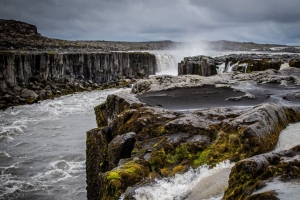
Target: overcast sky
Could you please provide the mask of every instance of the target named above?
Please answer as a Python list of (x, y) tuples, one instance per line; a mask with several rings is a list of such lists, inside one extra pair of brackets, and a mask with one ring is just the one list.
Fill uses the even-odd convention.
[(125, 41), (151, 41), (162, 40), (185, 41), (216, 40), (226, 40), (246, 42), (288, 44), (300, 45), (300, 0), (0, 0), (0, 18), (19, 20), (36, 25), (41, 34), (48, 37), (72, 40), (102, 40)]

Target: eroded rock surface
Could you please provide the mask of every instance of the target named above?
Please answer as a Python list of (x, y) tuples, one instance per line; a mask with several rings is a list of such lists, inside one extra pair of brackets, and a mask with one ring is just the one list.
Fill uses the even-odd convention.
[[(280, 133), (289, 123), (300, 121), (300, 108), (296, 106), (288, 106), (271, 103), (262, 104), (252, 107), (210, 107), (192, 111), (181, 112), (150, 106), (140, 101), (136, 93), (141, 93), (168, 88), (191, 86), (204, 86), (209, 83), (216, 87), (235, 88), (238, 81), (222, 75), (214, 77), (186, 76), (179, 77), (163, 76), (156, 76), (144, 81), (140, 81), (133, 87), (132, 92), (126, 91), (109, 96), (106, 102), (96, 107), (95, 111), (98, 126), (97, 133), (91, 131), (87, 133), (87, 141), (99, 141), (92, 143), (87, 143), (87, 149), (97, 148), (97, 144), (106, 144), (101, 153), (106, 156), (97, 159), (100, 154), (87, 151), (87, 161), (96, 160), (101, 168), (87, 168), (88, 191), (89, 199), (117, 199), (119, 194), (123, 193), (127, 187), (133, 187), (137, 184), (142, 184), (141, 179), (150, 180), (154, 173), (162, 177), (167, 177), (187, 171), (191, 167), (196, 167), (203, 164), (214, 165), (227, 159), (235, 162), (249, 157), (270, 151), (275, 147)], [(110, 154), (108, 148), (117, 144), (104, 138), (102, 129), (109, 130), (109, 138), (119, 141), (125, 139), (130, 134), (134, 145), (129, 158), (123, 159), (119, 156), (124, 153), (121, 149), (116, 156), (112, 158), (113, 154)], [(128, 171), (127, 163), (135, 163), (137, 160), (145, 164), (134, 165), (134, 169)], [(137, 167), (143, 175), (143, 179), (137, 173)], [(290, 79), (288, 84), (295, 83), (295, 79)], [(131, 176), (136, 178), (128, 181)], [(99, 193), (94, 196), (95, 191)], [(105, 162), (101, 161), (105, 157)], [(95, 173), (100, 175), (95, 177)], [(130, 194), (135, 193), (131, 190)]]
[[(300, 147), (299, 145), (289, 150), (287, 150), (259, 155), (240, 161), (233, 167), (229, 178), (229, 186), (224, 195), (223, 199), (249, 199), (297, 199), (299, 196), (299, 189), (300, 173)], [(276, 187), (275, 185), (279, 186), (281, 187)]]

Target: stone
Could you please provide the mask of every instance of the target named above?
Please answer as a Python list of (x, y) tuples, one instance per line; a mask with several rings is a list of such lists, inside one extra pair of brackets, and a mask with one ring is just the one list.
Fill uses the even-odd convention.
[(231, 199), (280, 199), (276, 197), (279, 193), (282, 197), (282, 195), (286, 195), (286, 199), (293, 196), (298, 198), (299, 194), (299, 190), (294, 190), (294, 194), (288, 193), (284, 187), (278, 187), (275, 189), (264, 190), (264, 187), (275, 182), (276, 185), (280, 185), (284, 186), (285, 183), (293, 184), (294, 181), (296, 181), (296, 188), (299, 183), (300, 177), (300, 156), (299, 158), (300, 150), (300, 145), (299, 145), (289, 150), (282, 151), (263, 154), (242, 160), (236, 163), (232, 169), (229, 178), (229, 185), (222, 199), (226, 200)]
[(21, 89), (20, 97), (23, 98), (28, 98), (35, 99), (39, 96), (33, 91), (28, 89), (23, 89), (22, 91)]
[(109, 143), (108, 148), (108, 157), (110, 164), (110, 168), (112, 168), (116, 167), (120, 159), (129, 158), (131, 157), (131, 151), (133, 150), (135, 142), (136, 141), (134, 137), (136, 135), (134, 132), (130, 132), (122, 135), (118, 135)]

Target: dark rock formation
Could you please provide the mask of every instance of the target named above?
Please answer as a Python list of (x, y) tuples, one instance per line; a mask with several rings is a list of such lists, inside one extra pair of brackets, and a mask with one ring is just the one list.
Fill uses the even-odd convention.
[(279, 70), (283, 64), (287, 65), (287, 66), (299, 68), (300, 66), (300, 58), (298, 54), (285, 54), (281, 55), (263, 54), (232, 54), (228, 55), (211, 58), (212, 57), (202, 56), (188, 57), (184, 59), (181, 63), (178, 63), (178, 74), (180, 75), (193, 74), (205, 76), (209, 76), (218, 73), (237, 71), (245, 73), (249, 73), (255, 71), (263, 71), (269, 69)]
[(217, 74), (216, 67), (216, 66), (213, 59), (209, 57), (204, 56), (201, 56), (197, 57), (188, 57), (183, 59), (185, 60), (180, 62), (182, 63), (178, 63), (178, 75), (194, 74), (197, 75), (205, 76), (209, 76)]
[[(195, 111), (185, 112), (173, 111), (155, 107), (151, 107), (140, 101), (135, 94), (125, 91), (108, 97), (106, 102), (96, 107), (95, 112), (99, 128), (87, 133), (87, 171), (88, 193), (89, 199), (116, 199), (124, 192), (127, 187), (134, 187), (143, 180), (151, 180), (153, 173), (163, 177), (172, 176), (186, 171), (191, 167), (196, 167), (203, 164), (213, 165), (227, 159), (237, 161), (272, 150), (276, 144), (280, 132), (290, 123), (300, 121), (300, 107), (288, 107), (271, 103), (263, 104), (253, 107), (223, 107), (207, 108)], [(167, 76), (157, 76), (148, 80), (140, 81), (133, 87), (132, 92), (136, 93), (154, 90), (160, 90), (165, 87), (170, 88), (177, 86), (199, 86), (209, 83), (218, 87), (220, 82), (226, 83), (226, 78), (220, 76), (212, 77), (190, 76), (173, 77)], [(127, 149), (121, 148), (128, 138), (134, 139), (134, 145), (129, 158), (120, 156), (128, 153), (131, 147)], [(113, 154), (109, 150), (113, 145), (115, 150), (120, 148), (120, 152)], [(115, 141), (123, 141), (118, 148)], [(131, 137), (127, 137), (129, 132), (134, 132)], [(231, 81), (238, 82), (227, 78), (227, 84)], [(103, 145), (101, 151), (96, 149)], [(109, 130), (108, 137), (105, 130)], [(129, 194), (135, 193), (130, 190)], [(137, 174), (138, 170), (141, 175)]]
[(75, 54), (67, 53), (63, 54), (51, 53), (52, 52), (31, 54), (24, 53), (0, 53), (0, 92), (2, 97), (0, 100), (1, 108), (21, 104), (20, 99), (25, 99), (26, 103), (31, 103), (52, 97), (56, 95), (58, 96), (72, 92), (95, 89), (102, 85), (123, 85), (120, 81), (128, 79), (134, 79), (143, 78), (155, 73), (156, 63), (155, 56), (148, 53), (134, 53), (122, 52), (100, 53), (81, 53)]
[[(266, 191), (260, 192), (264, 187), (273, 182), (276, 184), (284, 184), (288, 182), (292, 182), (293, 180), (300, 181), (300, 144), (292, 149), (283, 151), (270, 153), (259, 155), (237, 162), (232, 169), (229, 179), (229, 186), (226, 191), (224, 195), (223, 199), (230, 199), (234, 200), (239, 199), (245, 199), (249, 200), (260, 199), (280, 199), (276, 197), (279, 193), (285, 193), (284, 188), (275, 190), (270, 189)], [(299, 189), (297, 194), (288, 194), (288, 196), (292, 195), (295, 197), (299, 197)]]

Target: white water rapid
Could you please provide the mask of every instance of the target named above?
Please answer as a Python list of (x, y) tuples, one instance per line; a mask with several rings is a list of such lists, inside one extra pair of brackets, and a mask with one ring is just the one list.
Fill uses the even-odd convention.
[[(216, 167), (211, 169), (206, 166), (201, 166), (196, 169), (191, 169), (187, 172), (180, 175), (178, 174), (171, 178), (167, 178), (160, 180), (156, 180), (154, 184), (137, 189), (134, 197), (138, 200), (179, 200), (183, 199), (188, 200), (220, 200), (228, 183), (229, 175), (234, 163), (229, 163), (229, 161), (219, 163)], [(299, 135), (300, 127), (300, 122), (295, 124), (291, 124), (281, 132), (277, 146), (273, 151), (277, 151), (286, 150), (300, 144), (300, 139)], [(299, 181), (285, 184), (277, 182), (284, 188), (287, 188), (287, 191), (294, 192), (299, 186)], [(261, 191), (271, 188), (275, 189), (279, 186), (275, 184), (271, 184)], [(284, 194), (284, 198), (288, 196), (288, 194)]]
[(134, 197), (138, 200), (176, 200), (187, 199), (191, 200), (195, 199), (219, 199), (221, 198), (225, 188), (227, 187), (228, 177), (233, 164), (228, 161), (224, 161), (216, 165), (216, 167), (210, 169), (208, 166), (201, 166), (196, 169), (191, 169), (187, 172), (180, 175), (176, 175), (172, 178), (167, 178), (160, 180), (156, 180), (156, 183), (150, 186), (142, 187), (136, 190), (136, 194)]
[(0, 199), (48, 199), (59, 199), (82, 200), (86, 199), (86, 178), (85, 167), (86, 131), (96, 127), (95, 117), (93, 107), (105, 101), (108, 94), (116, 93), (117, 89), (112, 90), (85, 92), (77, 94), (64, 96), (56, 99), (43, 101), (37, 104), (20, 106), (0, 112)]

